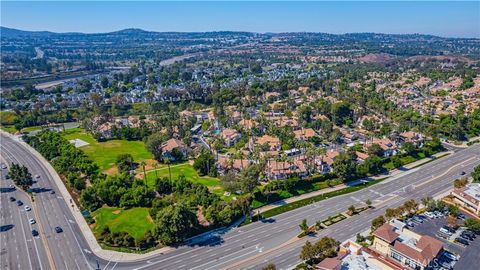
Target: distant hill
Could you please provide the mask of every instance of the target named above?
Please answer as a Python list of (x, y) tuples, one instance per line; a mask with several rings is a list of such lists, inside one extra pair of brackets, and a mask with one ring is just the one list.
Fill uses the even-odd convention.
[(56, 35), (56, 33), (47, 31), (27, 31), (11, 28), (0, 26), (0, 36), (3, 38), (26, 37), (24, 36), (35, 37), (45, 37), (49, 36)]

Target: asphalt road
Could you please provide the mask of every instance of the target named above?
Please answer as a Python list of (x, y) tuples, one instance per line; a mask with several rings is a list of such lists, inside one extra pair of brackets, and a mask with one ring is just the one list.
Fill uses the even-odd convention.
[[(101, 269), (196, 269), (200, 270), (217, 269), (259, 269), (264, 265), (271, 262), (275, 263), (278, 269), (286, 269), (298, 264), (300, 248), (307, 239), (314, 241), (326, 235), (333, 237), (340, 241), (347, 239), (368, 228), (372, 219), (384, 213), (386, 208), (398, 206), (408, 199), (413, 198), (417, 200), (427, 196), (433, 196), (447, 191), (452, 185), (453, 180), (459, 177), (462, 171), (469, 173), (476, 165), (480, 164), (480, 145), (475, 145), (400, 175), (395, 176), (378, 184), (360, 191), (333, 198), (279, 215), (267, 220), (254, 223), (222, 233), (215, 233), (201, 242), (183, 245), (168, 253), (137, 262), (110, 262), (98, 258), (91, 252), (81, 232), (75, 222), (68, 222), (74, 220), (65, 201), (46, 192), (35, 195), (40, 209), (41, 220), (48, 240), (48, 245), (57, 269), (86, 269), (95, 267), (98, 260)], [(46, 172), (44, 165), (33, 156), (21, 145), (2, 135), (1, 153), (7, 161), (21, 163), (27, 165), (32, 173), (42, 175), (38, 185), (47, 189), (56, 189), (53, 180)], [(314, 236), (295, 241), (291, 241), (300, 231), (298, 224), (306, 217), (309, 225), (346, 210), (350, 204), (361, 206), (368, 199), (372, 200), (376, 208), (367, 211), (329, 227)], [(52, 228), (56, 226), (61, 226), (65, 231), (61, 234), (55, 234)]]
[[(30, 218), (36, 219), (32, 211), (25, 211), (25, 205), (31, 206), (29, 198), (27, 194), (10, 187), (14, 182), (6, 179), (7, 170), (0, 170), (0, 203), (1, 207), (0, 220), (0, 225), (2, 228), (0, 231), (0, 269), (49, 269), (48, 261), (46, 259), (42, 241), (39, 236), (35, 237), (31, 234), (33, 229), (39, 230), (37, 224), (30, 224), (29, 221)], [(16, 201), (10, 201), (10, 197), (14, 197), (16, 200), (20, 200), (25, 204), (18, 206)]]

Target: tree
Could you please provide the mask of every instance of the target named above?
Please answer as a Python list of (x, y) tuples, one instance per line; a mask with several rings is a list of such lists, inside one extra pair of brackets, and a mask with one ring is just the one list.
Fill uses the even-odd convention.
[(447, 225), (452, 228), (456, 228), (458, 227), (457, 218), (451, 215), (450, 214), (447, 218)]
[(199, 156), (195, 159), (193, 166), (199, 173), (201, 176), (208, 175), (215, 176), (216, 172), (215, 163), (215, 159), (212, 154), (208, 151), (207, 150), (203, 150)]
[(170, 158), (165, 157), (163, 160), (164, 163), (167, 164), (168, 168), (169, 175), (169, 179), (170, 183), (172, 181), (171, 170), (171, 162)]
[(350, 104), (346, 102), (339, 102), (332, 105), (331, 110), (332, 119), (335, 124), (340, 126), (345, 124), (349, 121), (346, 120), (352, 121), (351, 119), (352, 115), (352, 111), (350, 108)]
[(480, 220), (479, 220), (472, 218), (467, 218), (464, 223), (465, 227), (466, 227), (470, 230), (477, 232), (480, 232)]
[(131, 154), (121, 154), (117, 156), (116, 164), (118, 169), (120, 173), (124, 173), (128, 172), (132, 169), (134, 164), (133, 157)]
[(479, 165), (475, 167), (471, 174), (472, 178), (473, 178), (473, 182), (476, 183), (480, 182), (480, 165)]
[(169, 178), (163, 177), (165, 178), (161, 178), (157, 179), (156, 184), (156, 191), (160, 194), (170, 194), (172, 191), (172, 187), (171, 180), (167, 179)]
[(411, 142), (405, 142), (402, 147), (403, 151), (408, 155), (410, 155), (414, 153), (415, 149), (415, 145)]
[(456, 218), (459, 215), (460, 211), (459, 207), (455, 205), (448, 205), (448, 209), (449, 215)]
[(367, 151), (370, 156), (373, 156), (382, 157), (384, 153), (384, 151), (379, 144), (374, 143), (369, 147)]
[(384, 217), (385, 216), (380, 216), (372, 220), (371, 230), (374, 231), (381, 226), (386, 223), (386, 221)]
[(368, 208), (369, 207), (370, 208), (372, 204), (372, 201), (369, 199), (368, 198), (365, 202)]
[(356, 210), (355, 206), (353, 205), (352, 205), (348, 207), (348, 212), (350, 216), (354, 214)]
[(318, 255), (316, 256), (320, 256), (322, 259), (328, 257), (332, 257), (336, 255), (339, 246), (339, 242), (334, 239), (330, 237), (324, 237), (318, 241), (315, 245), (315, 249)]
[(468, 179), (466, 177), (462, 177), (464, 178), (454, 180), (454, 187), (458, 189), (465, 187), (468, 183)]
[(356, 159), (354, 155), (349, 153), (342, 153), (336, 157), (333, 164), (333, 172), (340, 178), (344, 181), (347, 181), (352, 179), (356, 174), (356, 165), (357, 167)]
[(156, 225), (154, 234), (157, 238), (161, 242), (166, 245), (170, 245), (174, 243), (178, 243), (182, 241), (191, 236), (194, 231), (198, 225), (198, 221), (196, 215), (189, 209), (185, 205), (181, 204), (179, 205), (171, 205), (164, 208), (158, 212), (155, 224)]
[(276, 270), (276, 266), (273, 264), (271, 263), (267, 265), (262, 268), (262, 270)]
[(300, 228), (303, 232), (303, 233), (307, 234), (309, 229), (309, 227), (307, 223), (307, 220), (305, 219), (303, 219), (299, 226)]
[(300, 259), (307, 261), (309, 261), (316, 257), (317, 255), (317, 253), (314, 247), (311, 243), (310, 241), (306, 241), (305, 245), (302, 248), (300, 255)]
[(158, 161), (162, 161), (163, 157), (162, 148), (162, 144), (165, 140), (165, 138), (163, 134), (158, 133), (154, 133), (148, 137), (145, 144), (146, 148), (153, 154), (154, 158)]
[(8, 175), (16, 185), (21, 187), (23, 190), (27, 190), (33, 184), (33, 180), (31, 174), (28, 169), (28, 168), (22, 165), (17, 164), (13, 163), (10, 168)]

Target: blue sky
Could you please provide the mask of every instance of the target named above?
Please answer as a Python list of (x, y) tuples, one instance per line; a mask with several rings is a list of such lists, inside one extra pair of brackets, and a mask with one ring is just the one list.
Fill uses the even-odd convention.
[(222, 30), (264, 32), (287, 32), (302, 31), (335, 33), (368, 32), (395, 33), (414, 33), (431, 34), (449, 37), (480, 37), (480, 2), (442, 1), (415, 2), (409, 1), (398, 2), (388, 1), (362, 2), (358, 1), (350, 2), (345, 1), (333, 2), (276, 2), (272, 1), (264, 2), (233, 1), (221, 2), (203, 2), (199, 1), (189, 2), (139, 2), (117, 1), (98, 2), (86, 1), (79, 2), (69, 1), (42, 2), (14, 1), (1, 1), (1, 25), (26, 30), (46, 30), (58, 32), (106, 32), (129, 28), (139, 28), (155, 31), (217, 31)]

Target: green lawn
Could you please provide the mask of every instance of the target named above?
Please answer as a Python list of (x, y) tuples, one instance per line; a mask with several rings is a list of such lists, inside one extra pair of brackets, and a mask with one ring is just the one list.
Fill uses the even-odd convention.
[[(220, 180), (217, 178), (206, 176), (200, 177), (194, 167), (188, 163), (181, 163), (179, 164), (172, 164), (170, 168), (171, 172), (172, 180), (176, 180), (179, 176), (184, 175), (186, 179), (192, 182), (201, 184), (209, 187), (211, 191), (219, 195), (223, 195), (224, 189), (220, 185)], [(169, 171), (167, 166), (166, 166), (159, 169), (150, 171), (147, 172), (147, 184), (151, 186), (154, 185), (155, 178), (156, 178), (158, 174), (158, 178), (169, 177)]]
[(92, 213), (92, 215), (96, 221), (93, 230), (97, 236), (105, 226), (108, 226), (111, 232), (127, 232), (133, 237), (138, 240), (144, 236), (146, 232), (154, 228), (154, 224), (150, 216), (147, 208), (132, 208), (127, 210), (123, 210), (119, 208), (100, 208)]
[(144, 143), (141, 141), (111, 140), (104, 142), (97, 142), (91, 135), (81, 128), (75, 128), (64, 131), (63, 135), (67, 140), (80, 139), (90, 144), (80, 148), (99, 166), (101, 171), (108, 170), (114, 166), (118, 155), (126, 153), (131, 154), (133, 157), (135, 162), (139, 162), (145, 160), (150, 159), (151, 155), (145, 147)]
[(5, 126), (4, 125), (0, 126), (1, 129), (9, 133), (14, 134), (16, 131), (15, 127), (13, 125), (9, 126)]

